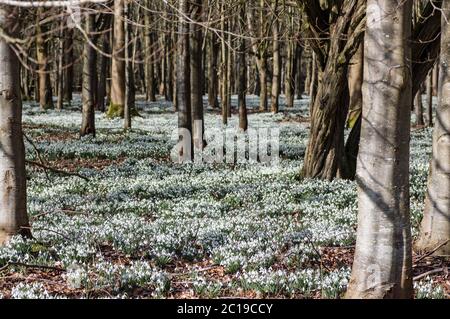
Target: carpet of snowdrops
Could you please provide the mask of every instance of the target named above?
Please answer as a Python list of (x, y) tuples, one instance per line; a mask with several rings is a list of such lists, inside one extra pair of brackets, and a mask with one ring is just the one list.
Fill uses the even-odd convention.
[[(170, 138), (178, 121), (170, 104), (162, 101), (155, 103), (137, 102), (141, 117), (134, 118), (132, 132), (123, 133), (121, 120), (110, 120), (100, 113), (96, 114), (97, 136), (79, 139), (77, 135), (81, 121), (79, 99), (63, 111), (41, 112), (34, 103), (25, 103), (24, 110), (25, 131), (48, 163), (81, 163), (76, 170), (90, 181), (75, 176), (63, 176), (28, 165), (28, 208), (32, 225), (33, 239), (14, 238), (7, 246), (0, 249), (0, 298), (203, 298), (230, 297), (341, 298), (349, 280), (352, 250), (355, 240), (357, 205), (355, 183), (345, 181), (328, 182), (298, 179), (308, 135), (308, 122), (297, 120), (308, 117), (308, 99), (296, 101), (295, 108), (277, 115), (256, 113), (249, 114), (249, 127), (280, 126), (280, 150), (281, 162), (276, 168), (259, 163), (232, 165), (177, 165), (168, 159), (175, 142)], [(431, 145), (431, 130), (413, 132), (411, 164), (411, 202), (414, 233), (421, 218)], [(415, 284), (417, 298), (444, 298), (443, 288), (428, 278)], [(206, 129), (220, 126), (220, 115), (210, 111), (206, 115)], [(37, 155), (32, 145), (26, 141), (27, 159), (37, 161)], [(258, 103), (256, 97), (248, 97), (249, 108), (256, 108)], [(228, 127), (238, 127), (238, 118), (234, 114)], [(98, 162), (106, 163), (100, 168), (81, 164)], [(338, 253), (330, 257), (329, 251)]]

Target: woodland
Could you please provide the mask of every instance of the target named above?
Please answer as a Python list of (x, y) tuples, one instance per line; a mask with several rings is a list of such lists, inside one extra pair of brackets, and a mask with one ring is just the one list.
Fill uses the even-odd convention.
[(204, 299), (227, 298), (264, 299), (450, 299), (450, 0), (0, 0), (0, 299)]

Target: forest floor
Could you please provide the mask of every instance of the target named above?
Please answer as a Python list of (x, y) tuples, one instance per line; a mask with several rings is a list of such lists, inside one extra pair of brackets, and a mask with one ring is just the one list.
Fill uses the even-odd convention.
[[(61, 112), (53, 111), (41, 112), (34, 103), (25, 103), (24, 113), (27, 159), (74, 175), (43, 169), (35, 165), (28, 165), (28, 206), (34, 239), (15, 238), (5, 247), (0, 248), (0, 298), (214, 298), (219, 297), (340, 298), (347, 287), (354, 250), (357, 208), (356, 189), (354, 182), (342, 181), (329, 182), (297, 179), (308, 136), (308, 99), (296, 101), (295, 108), (276, 115), (253, 111), (249, 116), (250, 128), (281, 127), (279, 166), (269, 166), (259, 163), (238, 164), (180, 165), (170, 162), (170, 151), (176, 143), (172, 138), (178, 119), (167, 102), (148, 103), (138, 100), (139, 117), (133, 119), (133, 131), (122, 131), (122, 120), (110, 120), (100, 113), (96, 115), (97, 137), (78, 138), (78, 132), (81, 121), (79, 96), (75, 103)], [(415, 236), (422, 214), (431, 147), (431, 129), (420, 129), (413, 132), (411, 164), (411, 212)], [(449, 274), (436, 272), (415, 282), (416, 298), (448, 298), (450, 291)], [(445, 260), (416, 255), (415, 276), (450, 265)], [(208, 110), (205, 122), (205, 129), (222, 126), (216, 111)], [(248, 97), (249, 108), (257, 109), (257, 97)], [(228, 127), (238, 128), (237, 115), (233, 115)]]

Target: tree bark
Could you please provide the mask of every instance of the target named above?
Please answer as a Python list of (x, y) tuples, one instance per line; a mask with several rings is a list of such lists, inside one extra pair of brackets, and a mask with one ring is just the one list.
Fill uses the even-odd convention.
[(434, 79), (433, 75), (433, 71), (430, 71), (430, 73), (428, 77), (427, 86), (427, 110), (426, 108), (427, 114), (427, 126), (429, 127), (433, 127), (433, 91), (434, 83), (433, 79)]
[[(148, 101), (155, 102), (156, 100), (156, 86), (155, 82), (154, 61), (153, 63), (154, 58), (153, 54), (154, 46), (154, 34), (151, 30), (152, 15), (151, 12), (146, 11), (144, 14), (145, 22), (145, 45), (146, 67), (146, 96)], [(151, 0), (147, 0), (147, 7), (150, 8)]]
[[(247, 131), (248, 127), (247, 108), (246, 103), (247, 81), (246, 74), (247, 76), (246, 53), (246, 42), (244, 38), (239, 38), (239, 46), (237, 56), (238, 78), (237, 76), (238, 88), (238, 96), (239, 118), (239, 127), (243, 132)], [(239, 26), (241, 34), (245, 32), (246, 10), (245, 1), (240, 6)]]
[[(348, 108), (348, 90), (347, 79), (348, 63), (357, 50), (363, 38), (365, 10), (365, 1), (344, 1), (338, 9), (342, 14), (335, 16), (333, 12), (320, 13), (321, 20), (314, 22), (317, 16), (322, 10), (317, 2), (310, 1), (306, 8), (310, 29), (309, 42), (315, 53), (319, 76), (317, 95), (312, 94), (311, 130), (301, 175), (306, 178), (317, 178), (331, 180), (337, 177), (347, 178), (348, 172), (344, 149), (344, 131)], [(329, 33), (327, 40), (317, 38), (317, 32), (323, 33), (328, 27)], [(325, 22), (333, 17), (332, 23)], [(344, 41), (343, 34), (347, 34)]]
[(359, 211), (356, 249), (351, 279), (347, 293), (348, 298), (380, 299), (391, 298), (413, 298), (412, 265), (411, 234), (409, 199), (410, 120), (412, 95), (411, 66), (411, 52), (408, 40), (411, 34), (411, 24), (412, 2), (392, 0), (368, 0), (365, 48), (364, 83), (363, 91), (364, 99), (363, 116), (360, 149), (358, 160), (357, 178)]
[(52, 92), (50, 75), (49, 71), (48, 44), (44, 36), (47, 31), (47, 27), (41, 22), (43, 17), (43, 12), (44, 12), (42, 8), (38, 8), (37, 12), (36, 33), (36, 47), (38, 68), (39, 86), (39, 103), (42, 110), (46, 110), (54, 107), (53, 100), (53, 96)]
[[(189, 4), (188, 0), (179, 0), (179, 13), (180, 11), (178, 26), (178, 38), (177, 65), (176, 92), (178, 112), (178, 123), (179, 135), (184, 137), (180, 140), (181, 146), (179, 153), (180, 157), (185, 161), (193, 161), (193, 155), (192, 132), (191, 95), (190, 70), (190, 56), (189, 52), (190, 48), (189, 41), (189, 23), (186, 16), (189, 16)], [(187, 132), (189, 136), (185, 136)]]
[[(96, 84), (95, 75), (97, 71), (96, 67), (97, 53), (94, 47), (87, 41), (84, 42), (83, 57), (82, 101), (82, 122), (80, 132), (80, 136), (90, 135), (95, 136), (95, 92), (97, 88)], [(95, 14), (91, 13), (86, 13), (85, 21), (85, 30), (91, 42), (95, 43), (94, 26), (95, 28)]]
[(73, 55), (74, 50), (73, 43), (73, 29), (69, 28), (65, 31), (64, 44), (64, 66), (65, 68), (63, 77), (64, 79), (64, 101), (71, 104), (72, 98), (73, 85), (74, 69), (74, 59)]
[(281, 57), (280, 53), (279, 32), (279, 23), (277, 15), (277, 7), (279, 1), (275, 0), (273, 6), (273, 14), (275, 15), (273, 24), (272, 28), (273, 38), (273, 61), (272, 84), (271, 109), (272, 113), (279, 113), (279, 100), (281, 81)]
[(415, 97), (414, 106), (416, 117), (416, 125), (419, 126), (424, 126), (423, 108), (422, 97), (422, 92), (419, 91)]
[[(204, 145), (204, 119), (203, 96), (203, 76), (202, 55), (203, 33), (202, 29), (198, 24), (190, 23), (190, 56), (191, 98), (193, 138), (194, 146), (196, 150), (202, 150)], [(200, 24), (201, 22), (203, 12), (202, 0), (192, 0), (192, 19)]]
[(217, 40), (217, 37), (215, 33), (211, 33), (209, 38), (208, 67), (208, 101), (209, 107), (215, 108), (219, 108), (218, 93), (218, 78), (217, 74), (218, 74), (217, 66), (218, 54), (220, 50), (220, 46)]
[(109, 118), (120, 117), (124, 118), (124, 111), (126, 88), (125, 78), (126, 76), (125, 53), (126, 46), (125, 39), (124, 10), (124, 0), (114, 0), (114, 23), (113, 30), (114, 34), (113, 39), (111, 77), (111, 99), (109, 108), (107, 114)]
[(436, 112), (436, 120), (433, 138), (433, 157), (431, 163), (427, 194), (425, 204), (424, 218), (423, 218), (419, 237), (415, 247), (418, 251), (431, 251), (442, 245), (439, 249), (434, 252), (435, 255), (450, 256), (450, 93), (449, 89), (450, 85), (450, 72), (449, 68), (450, 58), (450, 28), (449, 24), (450, 14), (450, 2), (444, 1), (442, 11), (441, 54), (439, 65), (440, 67), (440, 75), (438, 91), (438, 104)]
[[(19, 234), (30, 235), (27, 211), (25, 156), (22, 128), (22, 104), (20, 88), (20, 67), (18, 59), (7, 41), (0, 37), (0, 69), (2, 73), (0, 80), (0, 173), (1, 180), (0, 195), (0, 245), (6, 243), (12, 236)], [(0, 27), (5, 33), (14, 38), (19, 24), (18, 17), (18, 8), (0, 5)]]

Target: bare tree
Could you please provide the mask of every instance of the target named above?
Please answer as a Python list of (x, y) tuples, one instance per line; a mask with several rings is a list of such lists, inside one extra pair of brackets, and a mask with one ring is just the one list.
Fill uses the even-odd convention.
[(356, 249), (351, 279), (347, 293), (348, 298), (409, 298), (413, 297), (412, 274), (412, 261), (409, 190), (410, 120), (412, 95), (411, 66), (411, 50), (408, 40), (411, 35), (412, 2), (392, 0), (367, 0), (367, 23), (365, 37), (365, 43), (362, 130), (357, 172), (359, 213)]
[(417, 249), (423, 251), (433, 251), (437, 255), (450, 255), (450, 94), (449, 90), (450, 82), (449, 66), (450, 60), (450, 3), (444, 0), (442, 10), (441, 54), (439, 66), (440, 68), (440, 77), (438, 91), (439, 100), (436, 112), (436, 120), (433, 138), (433, 157), (431, 163), (425, 207), (424, 216), (421, 227), (420, 235), (416, 245)]
[[(20, 233), (29, 235), (26, 199), (26, 187), (25, 154), (22, 129), (22, 105), (20, 87), (20, 69), (17, 57), (4, 36), (0, 36), (0, 68), (1, 72), (0, 81), (0, 173), (1, 179), (0, 196), (0, 245), (9, 240), (12, 236)], [(0, 5), (0, 29), (8, 36), (14, 38), (20, 24), (18, 17), (18, 9), (13, 7)]]

